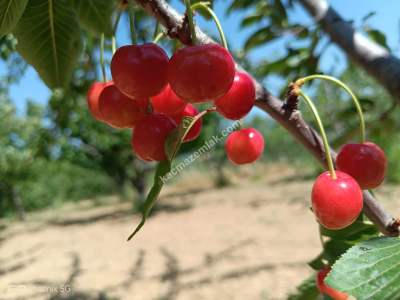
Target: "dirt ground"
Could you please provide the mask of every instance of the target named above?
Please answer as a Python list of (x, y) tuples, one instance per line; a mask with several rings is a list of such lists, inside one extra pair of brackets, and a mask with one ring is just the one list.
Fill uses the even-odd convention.
[[(270, 167), (243, 168), (232, 179), (234, 185), (219, 189), (213, 188), (211, 177), (198, 174), (194, 171), (162, 191), (159, 208), (148, 221), (142, 231), (130, 242), (126, 242), (126, 238), (140, 219), (131, 214), (131, 204), (113, 199), (107, 200), (108, 205), (94, 206), (90, 200), (58, 209), (29, 215), (28, 221), (24, 224), (13, 222), (0, 224), (0, 299), (51, 299), (66, 300), (111, 299), (132, 300), (270, 299), (286, 299), (287, 294), (311, 272), (306, 263), (319, 253), (318, 228), (308, 207), (310, 190), (312, 182), (295, 180), (294, 172), (276, 164)], [(399, 201), (393, 199), (400, 189), (395, 187), (389, 187), (377, 192), (382, 202), (396, 214), (400, 214)]]

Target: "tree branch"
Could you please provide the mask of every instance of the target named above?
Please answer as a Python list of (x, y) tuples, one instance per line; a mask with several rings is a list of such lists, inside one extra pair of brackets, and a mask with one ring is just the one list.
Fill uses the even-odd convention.
[[(254, 83), (256, 87), (256, 105), (261, 109), (267, 113), (281, 125), (316, 158), (321, 164), (326, 165), (323, 143), (319, 135), (303, 119), (299, 110), (291, 105), (284, 105), (284, 102), (274, 96), (258, 82), (253, 78)], [(184, 17), (176, 12), (174, 9), (163, 0), (136, 0), (148, 13), (152, 15), (166, 28), (168, 33), (171, 38), (178, 38), (183, 44), (190, 44), (190, 33), (184, 21)], [(395, 221), (374, 198), (368, 191), (363, 191), (364, 201), (364, 212), (372, 222), (374, 222), (382, 233), (389, 236), (399, 236), (399, 229)], [(209, 43), (214, 42), (197, 27), (196, 32), (197, 38), (199, 43)], [(332, 149), (332, 157), (336, 157), (335, 153)], [(241, 69), (241, 67), (237, 65), (237, 69)]]
[(374, 42), (355, 30), (350, 22), (344, 20), (329, 4), (326, 0), (298, 0), (303, 6), (314, 18), (322, 27), (329, 36), (333, 42), (339, 45), (342, 50), (355, 62), (364, 69), (387, 89), (395, 100), (400, 103), (400, 60), (396, 57), (392, 55), (383, 47)]

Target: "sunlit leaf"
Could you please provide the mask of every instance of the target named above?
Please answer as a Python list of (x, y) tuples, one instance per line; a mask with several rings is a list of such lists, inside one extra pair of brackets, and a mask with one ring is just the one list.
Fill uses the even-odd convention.
[(67, 0), (30, 0), (14, 32), (17, 39), (18, 39), (17, 50), (26, 61), (33, 66), (45, 83), (51, 88), (62, 87), (67, 87), (81, 51), (80, 29), (75, 12), (71, 7)]
[(29, 0), (0, 0), (0, 37), (11, 32), (17, 24), (22, 15), (27, 4)]
[(104, 33), (109, 36), (113, 35), (112, 34), (112, 27), (111, 18), (115, 2), (108, 0), (73, 0), (73, 5), (77, 13), (79, 20), (80, 24), (85, 28), (93, 32), (98, 33)]
[(360, 243), (350, 249), (333, 265), (332, 270), (325, 281), (334, 288), (347, 293), (355, 297), (359, 300), (370, 299), (388, 300), (399, 299), (400, 295), (400, 238), (381, 237)]

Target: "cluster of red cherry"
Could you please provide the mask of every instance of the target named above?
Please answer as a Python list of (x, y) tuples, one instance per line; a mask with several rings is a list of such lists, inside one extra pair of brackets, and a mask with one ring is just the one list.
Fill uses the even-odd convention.
[[(211, 44), (188, 46), (176, 51), (170, 60), (162, 48), (152, 42), (141, 45), (129, 45), (121, 47), (114, 54), (111, 63), (112, 82), (94, 82), (88, 92), (87, 99), (89, 108), (93, 116), (98, 120), (117, 128), (133, 128), (132, 145), (134, 153), (140, 158), (146, 161), (161, 161), (166, 159), (164, 145), (167, 137), (182, 121), (185, 116), (195, 117), (199, 112), (193, 104), (213, 101), (216, 109), (221, 115), (230, 120), (239, 120), (249, 113), (255, 103), (255, 89), (254, 84), (250, 76), (243, 72), (236, 71), (234, 61), (230, 53), (224, 48), (216, 44)], [(261, 156), (264, 148), (264, 138), (255, 128), (245, 128), (233, 132), (228, 136), (225, 147), (229, 159), (236, 164), (251, 163)], [(192, 141), (199, 136), (202, 126), (202, 121), (200, 117), (193, 125), (184, 138), (184, 142)]]

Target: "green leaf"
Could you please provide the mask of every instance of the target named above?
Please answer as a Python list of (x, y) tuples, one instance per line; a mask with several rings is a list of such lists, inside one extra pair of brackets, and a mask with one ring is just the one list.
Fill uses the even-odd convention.
[(318, 298), (319, 294), (316, 284), (315, 274), (314, 274), (308, 278), (301, 283), (296, 289), (296, 292), (288, 296), (288, 300), (315, 300)]
[(257, 14), (255, 15), (251, 15), (244, 18), (241, 22), (240, 26), (243, 28), (249, 27), (253, 25), (257, 24), (265, 17), (261, 14)]
[(400, 298), (400, 238), (381, 237), (360, 243), (350, 249), (333, 265), (332, 270), (325, 281), (327, 284), (336, 289), (347, 293), (355, 297), (359, 300), (368, 299), (391, 300)]
[(27, 4), (29, 0), (0, 0), (0, 37), (7, 34), (11, 32), (17, 24), (22, 15)]
[(112, 36), (112, 14), (115, 2), (108, 0), (74, 0), (72, 3), (77, 13), (81, 26), (90, 31), (96, 33), (103, 33), (108, 36)]
[(374, 29), (367, 29), (366, 32), (371, 39), (388, 50), (390, 51), (390, 49), (387, 43), (387, 40), (385, 34), (378, 30)]
[(26, 8), (24, 13), (16, 27), (14, 33), (18, 41), (17, 50), (26, 61), (34, 67), (42, 79), (50, 88), (63, 87), (67, 87), (81, 51), (80, 27), (74, 11), (67, 0), (30, 0)]
[(138, 231), (142, 228), (146, 221), (160, 193), (163, 186), (168, 179), (174, 175), (170, 173), (172, 167), (172, 163), (175, 158), (180, 147), (183, 142), (184, 138), (191, 128), (196, 121), (203, 116), (207, 112), (199, 113), (196, 117), (184, 117), (182, 121), (178, 127), (167, 137), (165, 144), (165, 148), (166, 154), (168, 159), (159, 163), (155, 172), (154, 181), (149, 193), (144, 201), (142, 217), (141, 221), (130, 236), (128, 237), (128, 241), (134, 237)]
[(249, 37), (245, 43), (244, 50), (248, 51), (254, 48), (262, 45), (278, 37), (275, 33), (271, 31), (269, 27), (265, 27), (258, 30)]

